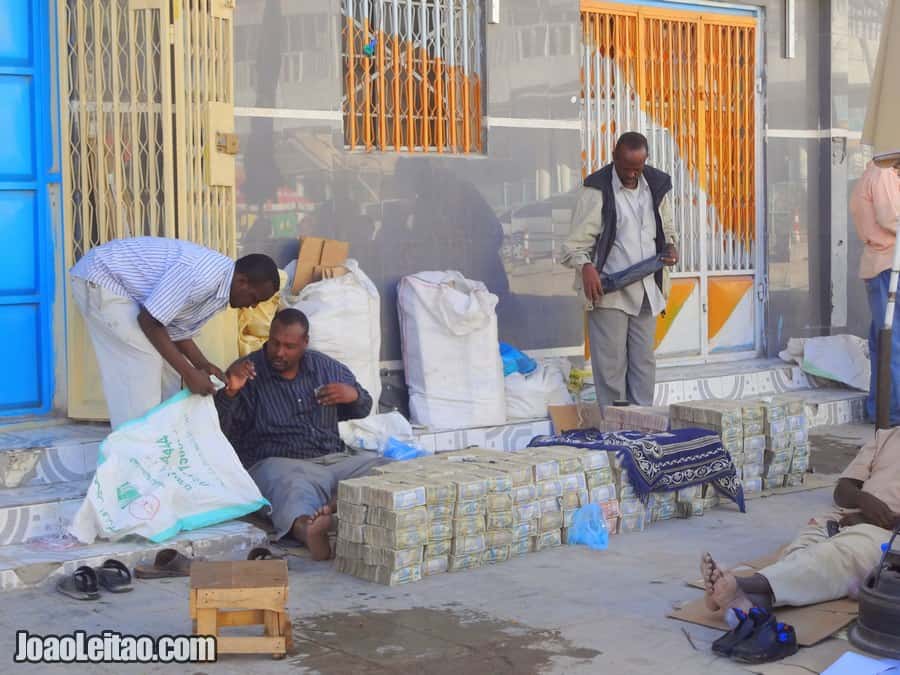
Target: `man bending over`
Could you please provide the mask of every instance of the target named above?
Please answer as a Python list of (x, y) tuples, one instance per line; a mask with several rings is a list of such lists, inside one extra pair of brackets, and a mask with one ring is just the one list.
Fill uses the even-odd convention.
[(338, 433), (338, 421), (367, 417), (372, 407), (372, 398), (358, 383), (348, 368), (324, 354), (307, 349), (309, 340), (309, 321), (303, 313), (293, 308), (279, 311), (272, 321), (268, 342), (260, 350), (233, 364), (226, 372), (226, 387), (218, 392), (215, 399), (222, 429), (263, 494), (273, 507), (271, 516), (279, 539), (288, 534), (307, 546), (314, 560), (325, 560), (331, 556), (328, 534), (333, 522), (334, 500), (339, 481), (365, 474), (382, 460), (371, 452), (350, 456)]
[(900, 428), (877, 432), (876, 439), (863, 447), (842, 475), (833, 494), (837, 510), (828, 516), (814, 518), (793, 542), (786, 548), (777, 562), (748, 577), (738, 577), (716, 564), (708, 552), (701, 558), (701, 571), (704, 581), (707, 605), (711, 610), (748, 609), (755, 606), (769, 610), (777, 606), (803, 606), (855, 595), (866, 577), (874, 568), (881, 556), (881, 545), (889, 540), (892, 531), (900, 522)]

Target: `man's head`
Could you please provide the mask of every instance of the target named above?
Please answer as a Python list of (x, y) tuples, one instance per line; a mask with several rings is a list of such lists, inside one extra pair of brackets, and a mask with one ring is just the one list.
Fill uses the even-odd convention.
[(277, 373), (292, 373), (296, 371), (307, 349), (309, 341), (309, 321), (304, 313), (296, 309), (288, 308), (277, 313), (271, 323), (269, 337), (266, 346), (266, 357), (271, 368)]
[(280, 289), (280, 279), (277, 266), (271, 258), (262, 254), (250, 254), (237, 260), (229, 298), (231, 307), (238, 308), (252, 307), (272, 297)]
[(626, 132), (620, 136), (616, 144), (613, 155), (613, 163), (620, 180), (625, 187), (631, 189), (637, 188), (649, 153), (647, 138), (638, 132)]

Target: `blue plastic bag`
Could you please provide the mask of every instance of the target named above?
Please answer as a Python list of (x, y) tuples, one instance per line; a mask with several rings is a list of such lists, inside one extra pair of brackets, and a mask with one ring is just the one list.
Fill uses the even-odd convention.
[(403, 461), (418, 458), (429, 454), (424, 450), (400, 441), (394, 437), (390, 437), (387, 442), (384, 449), (383, 456), (396, 461)]
[(574, 515), (573, 521), (568, 533), (568, 544), (581, 544), (595, 550), (605, 550), (608, 546), (609, 535), (603, 512), (598, 504), (592, 503), (578, 509)]
[(537, 362), (533, 359), (511, 345), (501, 342), (499, 345), (500, 352), (504, 368), (504, 376), (517, 372), (526, 375), (535, 371), (537, 367)]

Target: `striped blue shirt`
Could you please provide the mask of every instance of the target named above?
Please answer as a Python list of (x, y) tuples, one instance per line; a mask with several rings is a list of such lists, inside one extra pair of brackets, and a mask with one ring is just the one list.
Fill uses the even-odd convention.
[[(266, 457), (281, 457), (308, 459), (346, 450), (338, 431), (338, 421), (367, 417), (372, 407), (372, 397), (359, 385), (351, 371), (347, 367), (328, 356), (316, 351), (307, 351), (302, 359), (299, 372), (293, 380), (286, 379), (270, 368), (264, 348), (246, 357), (255, 364), (256, 378), (249, 380), (236, 397), (230, 399), (222, 390), (214, 397), (222, 429), (247, 467)], [(320, 386), (336, 383), (348, 384), (355, 387), (360, 395), (355, 403), (335, 406), (322, 406), (316, 401), (315, 390)]]
[(233, 260), (219, 253), (191, 242), (166, 238), (143, 237), (114, 240), (88, 251), (71, 270), (71, 275), (102, 287), (117, 295), (129, 298), (146, 309), (149, 314), (166, 327), (172, 340), (181, 340), (193, 337), (213, 315), (228, 306), (235, 265)]

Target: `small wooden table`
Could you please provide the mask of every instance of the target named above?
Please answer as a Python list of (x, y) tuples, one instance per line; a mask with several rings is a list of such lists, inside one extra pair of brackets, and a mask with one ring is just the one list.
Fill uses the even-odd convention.
[[(191, 564), (190, 587), (190, 613), (194, 626), (194, 634), (215, 636), (217, 640), (217, 653), (270, 653), (276, 658), (282, 658), (293, 648), (291, 623), (286, 610), (288, 590), (287, 563), (283, 560), (212, 562), (196, 561)], [(265, 633), (261, 636), (223, 636), (219, 634), (220, 627), (254, 625), (264, 625)]]

